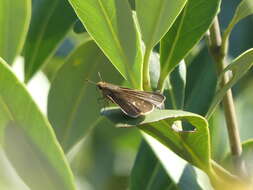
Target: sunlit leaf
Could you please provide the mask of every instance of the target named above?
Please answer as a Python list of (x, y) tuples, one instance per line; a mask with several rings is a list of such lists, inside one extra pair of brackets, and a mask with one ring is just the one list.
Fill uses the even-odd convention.
[(0, 60), (0, 126), (1, 142), (5, 152), (9, 160), (12, 164), (19, 175), (31, 189), (48, 189), (52, 190), (59, 189), (64, 189), (68, 190), (75, 189), (73, 181), (73, 177), (62, 150), (58, 143), (56, 138), (50, 125), (46, 118), (43, 116), (23, 85), (20, 83), (3, 60)]
[(250, 49), (245, 52), (232, 61), (232, 63), (226, 67), (219, 77), (219, 82), (224, 74), (225, 73), (229, 71), (232, 71), (233, 76), (230, 79), (226, 84), (226, 85), (221, 88), (217, 91), (215, 96), (210, 107), (209, 108), (207, 115), (206, 113), (206, 118), (208, 118), (211, 116), (215, 109), (218, 104), (220, 103), (227, 91), (229, 89), (236, 83), (237, 83), (240, 78), (243, 77), (252, 66), (253, 64), (253, 49)]
[(151, 149), (147, 143), (143, 141), (141, 145), (134, 164), (131, 174), (130, 185), (130, 189), (133, 190), (137, 190), (141, 189), (145, 190), (160, 189), (178, 189), (165, 171), (159, 160), (156, 157)]
[(25, 64), (25, 81), (27, 81), (40, 69), (42, 65), (46, 63), (51, 56), (52, 56), (59, 44), (63, 39), (76, 21), (77, 19), (75, 14), (72, 8), (67, 0), (33, 0), (32, 7), (32, 18), (24, 50)]
[(142, 66), (142, 59), (141, 52), (139, 35), (137, 33), (132, 14), (128, 1), (122, 0), (123, 1), (115, 0), (69, 0), (86, 29), (106, 55), (110, 59), (112, 63), (117, 69), (132, 85), (132, 87), (141, 88), (142, 76), (141, 72)]
[[(187, 161), (203, 170), (208, 172), (210, 168), (210, 154), (209, 135), (207, 127), (208, 124), (204, 118), (198, 115), (191, 113), (182, 111), (174, 110), (155, 110), (150, 114), (144, 117), (140, 117), (136, 119), (129, 118), (122, 113), (122, 111), (117, 108), (109, 108), (101, 113), (107, 117), (119, 127), (131, 127), (136, 126), (143, 131), (156, 139), (163, 144), (169, 148), (178, 155)], [(181, 132), (175, 131), (175, 127), (177, 127), (178, 121), (188, 122), (196, 128), (196, 130), (191, 132)]]
[(173, 25), (164, 37), (161, 42), (161, 46), (160, 55), (162, 72), (160, 78), (165, 78), (176, 66), (187, 54), (202, 37), (208, 29), (217, 13), (220, 4), (220, 0), (214, 0), (210, 1), (202, 0), (188, 0), (188, 1), (184, 9)]
[(0, 3), (0, 27), (1, 25), (0, 34), (0, 56), (10, 64), (12, 64), (17, 55), (19, 54), (23, 47), (27, 33), (29, 25), (31, 14), (31, 0), (1, 0)]
[(93, 41), (88, 41), (77, 48), (59, 70), (56, 75), (52, 83), (48, 99), (48, 117), (64, 150), (67, 151), (84, 136), (91, 127), (96, 125), (100, 120), (100, 108), (104, 107), (106, 102), (102, 101), (98, 101), (102, 96), (96, 88), (96, 86), (87, 82), (86, 79), (96, 82), (100, 80), (98, 76), (98, 72), (101, 73), (103, 80), (119, 85), (123, 79), (112, 66), (99, 48)]
[(179, 14), (183, 8), (187, 0), (168, 1), (169, 0), (154, 0), (156, 1), (148, 0), (137, 0), (136, 3), (136, 11), (139, 25), (142, 36), (142, 38), (147, 48), (152, 48), (156, 45), (169, 29), (172, 25), (176, 18)]

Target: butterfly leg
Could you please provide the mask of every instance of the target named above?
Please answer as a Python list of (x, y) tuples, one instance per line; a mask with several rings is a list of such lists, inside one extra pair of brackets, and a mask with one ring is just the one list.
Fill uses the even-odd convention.
[(109, 104), (109, 103), (107, 99), (103, 96), (104, 97), (101, 97), (97, 99), (98, 103), (99, 104), (101, 109), (103, 110), (110, 105)]

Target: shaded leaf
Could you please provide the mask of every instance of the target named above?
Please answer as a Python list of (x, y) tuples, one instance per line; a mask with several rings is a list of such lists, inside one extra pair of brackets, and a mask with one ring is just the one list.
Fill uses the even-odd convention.
[[(183, 107), (184, 101), (185, 90), (186, 80), (186, 67), (184, 61), (182, 61), (176, 69), (172, 72), (171, 76), (167, 78), (165, 84), (166, 84), (164, 92), (164, 94), (166, 97), (165, 104), (165, 108), (170, 109), (180, 109)], [(151, 87), (155, 90), (159, 79), (160, 71), (160, 69), (159, 54), (155, 52), (152, 52), (149, 63), (149, 71), (151, 78)]]
[(27, 33), (29, 25), (31, 14), (31, 0), (1, 0), (0, 3), (0, 24), (1, 28), (0, 33), (0, 57), (1, 57), (8, 62), (6, 63), (12, 64), (17, 55), (19, 55), (19, 54), (23, 47)]
[(142, 0), (137, 0), (136, 3), (136, 11), (139, 25), (142, 36), (142, 38), (148, 50), (152, 48), (156, 45), (169, 29), (172, 25), (183, 8), (187, 1), (188, 0), (167, 1), (169, 0), (157, 0), (153, 1), (147, 0), (146, 1)]
[(187, 73), (185, 99), (184, 106), (184, 110), (199, 114), (203, 116), (206, 114), (212, 101), (215, 94), (217, 79), (215, 67), (215, 65), (211, 62), (207, 48), (204, 48), (200, 53), (192, 62), (189, 66), (188, 64)]
[(33, 0), (32, 9), (32, 18), (24, 50), (25, 64), (25, 81), (28, 81), (48, 60), (53, 54), (60, 43), (71, 28), (77, 19), (75, 14), (67, 0)]
[(110, 59), (112, 63), (123, 76), (131, 83), (133, 88), (141, 88), (142, 77), (141, 73), (142, 65), (142, 60), (139, 35), (138, 36), (128, 1), (108, 0), (69, 0), (86, 29), (106, 55)]
[(48, 121), (43, 116), (36, 105), (33, 101), (23, 85), (19, 82), (3, 60), (0, 60), (0, 107), (0, 132), (2, 145), (8, 158), (13, 165), (18, 174), (31, 189), (67, 189), (65, 190), (75, 189), (72, 174), (67, 162)]
[(210, 189), (210, 184), (206, 183), (203, 179), (202, 183), (205, 184), (204, 189), (203, 186), (201, 187), (197, 180), (197, 175), (196, 171), (192, 165), (187, 164), (184, 169), (178, 184), (179, 189), (186, 189), (184, 190), (190, 189), (199, 190), (206, 189)]
[(246, 73), (251, 67), (253, 63), (253, 49), (249, 49), (233, 60), (231, 64), (226, 67), (219, 77), (219, 81), (218, 82), (220, 81), (222, 76), (228, 71), (232, 71), (233, 76), (230, 79), (223, 88), (218, 89), (210, 107), (206, 115), (206, 118), (209, 118), (211, 116), (215, 109), (218, 104), (220, 103), (227, 91), (229, 89), (242, 77), (246, 74)]
[[(191, 113), (182, 111), (174, 110), (155, 110), (150, 114), (144, 117), (140, 117), (136, 119), (129, 118), (122, 113), (118, 108), (109, 108), (101, 113), (107, 117), (119, 127), (129, 127), (138, 126), (139, 129), (150, 135), (169, 148), (178, 155), (187, 161), (196, 166), (207, 172), (209, 171), (210, 167), (210, 154), (209, 135), (206, 120), (202, 117), (198, 115)], [(173, 129), (178, 122), (176, 121), (187, 121), (197, 129), (193, 132), (178, 132)]]
[(74, 25), (73, 30), (74, 32), (79, 34), (80, 33), (86, 32), (86, 30), (80, 20), (78, 20)]
[(165, 107), (168, 109), (182, 109), (184, 105), (185, 94), (186, 78), (186, 66), (184, 61), (181, 61), (177, 67), (172, 72), (168, 80), (167, 78), (166, 83), (167, 87), (165, 87), (164, 93), (166, 97)]
[(161, 49), (160, 51), (161, 57), (160, 56), (162, 72), (160, 78), (164, 79), (176, 66), (187, 54), (202, 37), (208, 29), (217, 13), (220, 4), (220, 0), (207, 1), (205, 0), (188, 0), (188, 1), (184, 9), (173, 25), (164, 37), (161, 42)]
[(253, 1), (251, 0), (242, 0), (239, 5), (238, 5), (233, 17), (229, 25), (229, 27), (233, 28), (235, 24), (236, 24), (241, 20), (252, 14), (253, 14)]
[(162, 189), (177, 189), (177, 188), (172, 180), (165, 171), (160, 162), (156, 157), (149, 146), (145, 141), (143, 141), (140, 147), (131, 173), (130, 184), (130, 189), (132, 190), (147, 189), (151, 190), (152, 189)]
[(94, 85), (85, 81), (88, 79), (97, 82), (99, 81), (98, 72), (100, 72), (104, 80), (117, 84), (121, 83), (122, 79), (98, 47), (93, 41), (88, 41), (77, 48), (59, 70), (56, 75), (52, 83), (48, 98), (48, 117), (64, 150), (67, 151), (85, 135), (89, 128), (97, 124), (100, 120), (100, 108), (104, 106), (105, 103), (99, 102), (98, 99), (102, 97)]

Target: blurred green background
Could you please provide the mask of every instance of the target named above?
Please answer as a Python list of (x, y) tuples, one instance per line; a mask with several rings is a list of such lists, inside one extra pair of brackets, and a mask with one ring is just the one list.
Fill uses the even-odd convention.
[[(129, 182), (129, 178), (141, 140), (141, 133), (136, 129), (117, 129), (107, 119), (102, 119), (97, 126), (88, 131), (85, 139), (81, 140), (67, 156), (76, 177), (77, 183), (80, 190), (119, 190), (127, 189)], [(81, 43), (88, 36), (77, 22), (75, 26), (75, 32), (70, 32), (57, 50), (55, 54), (47, 65), (43, 68), (43, 72), (36, 74), (34, 78), (28, 83), (28, 87), (34, 98), (44, 113), (46, 112), (47, 93), (52, 79), (56, 71), (62, 64), (71, 51)], [(252, 117), (253, 109), (253, 68), (233, 89), (235, 100), (236, 110), (239, 122), (242, 141), (253, 137)], [(211, 119), (210, 124), (211, 134), (217, 134), (212, 136), (212, 153), (213, 157), (217, 162), (221, 162), (224, 157), (224, 153), (229, 151), (228, 140), (222, 109), (220, 107)], [(253, 46), (253, 17), (250, 16), (239, 23), (232, 32), (229, 52), (232, 59)], [(0, 156), (0, 189), (7, 190), (24, 190), (28, 188), (17, 175), (7, 160), (2, 150)], [(236, 0), (232, 1), (223, 1), (219, 17), (222, 30), (226, 27), (230, 20), (236, 7), (240, 1)], [(199, 51), (199, 54), (192, 59), (191, 63), (187, 64), (189, 70), (193, 67), (201, 67), (202, 63), (209, 64), (213, 64), (211, 57), (208, 54), (204, 44)], [(17, 61), (13, 66), (17, 74), (21, 75), (22, 71), (21, 67), (22, 63), (22, 59)], [(103, 79), (107, 82), (107, 77)], [(196, 97), (196, 105), (198, 100)], [(200, 48), (200, 46), (195, 47)]]

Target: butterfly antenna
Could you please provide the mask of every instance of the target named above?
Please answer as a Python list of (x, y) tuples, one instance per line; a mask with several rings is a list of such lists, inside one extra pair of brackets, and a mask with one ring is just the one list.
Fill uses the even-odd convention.
[(98, 75), (101, 81), (103, 81), (103, 80), (101, 76), (100, 72), (98, 72)]
[(97, 85), (96, 84), (96, 83), (88, 79), (84, 80), (89, 83)]

